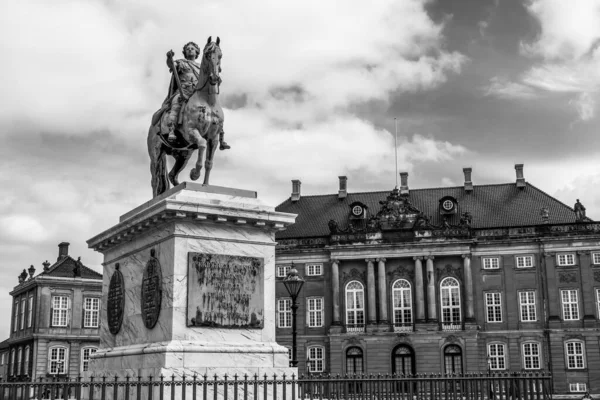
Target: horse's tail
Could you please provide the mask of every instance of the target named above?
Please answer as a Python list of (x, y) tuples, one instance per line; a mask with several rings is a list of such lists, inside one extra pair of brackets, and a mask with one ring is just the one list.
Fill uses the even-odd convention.
[(153, 198), (168, 190), (169, 186), (167, 175), (167, 169), (166, 154), (158, 134), (160, 127), (155, 125), (152, 125), (149, 130), (148, 135), (148, 150), (151, 161), (151, 184), (153, 191)]

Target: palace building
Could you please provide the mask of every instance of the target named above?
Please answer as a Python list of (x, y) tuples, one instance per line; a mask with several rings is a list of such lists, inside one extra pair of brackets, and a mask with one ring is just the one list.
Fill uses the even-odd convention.
[(352, 374), (357, 373), (390, 374), (541, 371), (553, 373), (554, 393), (600, 392), (600, 353), (599, 340), (600, 318), (600, 224), (585, 216), (585, 209), (579, 200), (573, 209), (524, 180), (523, 164), (517, 164), (515, 181), (504, 184), (473, 185), (470, 168), (464, 168), (464, 186), (410, 190), (408, 184), (408, 173), (401, 173), (401, 186), (390, 191), (355, 193), (347, 191), (347, 177), (340, 177), (338, 194), (302, 196), (300, 181), (293, 181), (291, 197), (277, 207), (277, 211), (297, 214), (296, 224), (277, 234), (276, 277), (277, 341), (290, 349), (292, 344), (291, 300), (282, 282), (293, 264), (306, 281), (298, 299), (298, 357), (300, 373)]
[(102, 275), (90, 269), (68, 255), (69, 243), (63, 242), (58, 245), (59, 249), (57, 261), (53, 264), (47, 261), (43, 263), (43, 269), (36, 277), (33, 265), (19, 275), (19, 283), (10, 293), (13, 299), (10, 338), (4, 342), (6, 355), (2, 357), (5, 379), (19, 381), (35, 380), (41, 377), (76, 377), (87, 370), (90, 357), (99, 347), (100, 303), (102, 292)]

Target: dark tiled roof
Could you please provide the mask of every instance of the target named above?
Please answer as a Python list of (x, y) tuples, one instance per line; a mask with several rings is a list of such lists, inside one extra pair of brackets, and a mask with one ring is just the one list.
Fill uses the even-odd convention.
[[(416, 189), (411, 189), (408, 198), (412, 205), (431, 218), (431, 223), (438, 225), (443, 221), (439, 213), (439, 200), (445, 196), (452, 196), (458, 201), (458, 213), (448, 220), (450, 224), (459, 224), (460, 214), (469, 211), (472, 215), (472, 228), (488, 228), (526, 226), (542, 224), (540, 209), (546, 206), (549, 210), (549, 224), (575, 223), (575, 214), (573, 209), (542, 191), (529, 183), (523, 188), (517, 188), (515, 183), (508, 184), (476, 185), (470, 193), (466, 192), (463, 186), (455, 187)], [(351, 204), (358, 201), (367, 206), (370, 215), (376, 215), (380, 208), (379, 201), (386, 199), (390, 191), (380, 192), (349, 193), (345, 199), (339, 199), (337, 194), (309, 196), (303, 196), (295, 203), (288, 199), (276, 207), (276, 211), (298, 214), (296, 222), (284, 231), (277, 233), (277, 239), (329, 236), (328, 221), (332, 219), (345, 227)]]
[(9, 348), (9, 339), (5, 339), (4, 341), (0, 342), (0, 350), (5, 350)]
[(59, 260), (45, 272), (43, 272), (37, 276), (43, 275), (53, 277), (61, 277), (74, 278), (76, 269), (79, 265), (79, 273), (81, 278), (102, 280), (102, 274), (99, 273), (85, 266), (78, 260), (76, 260), (69, 256), (66, 256)]

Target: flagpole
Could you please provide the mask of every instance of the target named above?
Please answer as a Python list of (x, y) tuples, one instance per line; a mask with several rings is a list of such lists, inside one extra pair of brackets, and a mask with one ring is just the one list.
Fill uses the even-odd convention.
[(398, 188), (398, 164), (397, 145), (397, 135), (398, 131), (397, 126), (397, 118), (394, 118), (395, 130), (395, 165), (396, 169), (395, 174), (396, 186), (394, 187)]

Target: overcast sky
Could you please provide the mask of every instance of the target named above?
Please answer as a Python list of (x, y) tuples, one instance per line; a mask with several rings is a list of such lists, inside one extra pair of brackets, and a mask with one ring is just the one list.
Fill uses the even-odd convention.
[[(571, 206), (579, 197), (592, 218), (600, 218), (600, 139), (598, 127), (600, 71), (600, 3), (596, 0), (484, 0), (270, 1), (215, 0), (170, 2), (142, 0), (3, 0), (0, 6), (0, 140), (0, 317), (5, 323), (0, 329), (0, 340), (7, 336), (11, 302), (8, 293), (17, 283), (18, 273), (32, 264), (40, 271), (44, 260), (56, 261), (59, 241), (71, 242), (70, 255), (101, 272), (101, 255), (87, 249), (86, 240), (117, 223), (119, 216), (152, 197), (146, 139), (150, 118), (165, 98), (170, 78), (164, 54), (172, 48), (180, 58), (182, 45), (192, 40), (203, 46), (209, 35), (221, 37), (226, 139), (233, 149), (217, 153), (211, 181), (215, 185), (257, 190), (261, 199), (275, 206), (291, 194), (291, 179), (301, 179), (303, 194), (336, 193), (339, 175), (348, 175), (348, 191), (391, 190), (395, 184), (394, 147), (394, 117), (398, 118), (399, 170), (408, 171), (410, 188), (462, 185), (462, 167), (472, 166), (474, 184), (514, 182), (514, 163), (524, 163), (526, 180)], [(189, 167), (180, 176), (189, 181)]]

